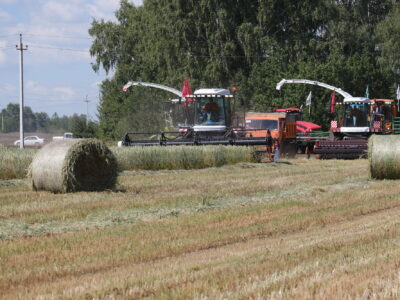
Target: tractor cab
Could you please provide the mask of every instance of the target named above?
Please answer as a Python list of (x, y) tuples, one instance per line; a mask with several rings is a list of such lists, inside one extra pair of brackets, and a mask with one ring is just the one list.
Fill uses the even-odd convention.
[(195, 91), (193, 95), (186, 96), (186, 98), (194, 98), (195, 108), (195, 120), (193, 128), (194, 132), (224, 132), (230, 126), (231, 112), (230, 102), (233, 97), (229, 90), (223, 89), (200, 89)]

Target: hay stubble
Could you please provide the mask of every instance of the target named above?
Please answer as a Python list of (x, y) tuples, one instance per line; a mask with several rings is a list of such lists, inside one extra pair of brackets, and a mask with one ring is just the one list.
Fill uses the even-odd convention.
[[(400, 201), (397, 197), (400, 187), (389, 182), (368, 181), (368, 161), (308, 161), (298, 160), (289, 165), (280, 164), (242, 165), (192, 171), (126, 172), (119, 178), (123, 193), (80, 193), (73, 195), (51, 195), (44, 193), (33, 193), (26, 187), (0, 187), (5, 193), (0, 193), (0, 223), (16, 220), (29, 226), (44, 225), (44, 230), (24, 239), (23, 231), (12, 232), (0, 242), (0, 298), (31, 298), (35, 296), (70, 298), (193, 298), (209, 297), (214, 298), (304, 298), (361, 297), (366, 294), (397, 298), (400, 284), (396, 279), (400, 256), (398, 248), (400, 229)], [(87, 228), (72, 227), (68, 230), (68, 224), (87, 221)], [(110, 212), (115, 218), (114, 222), (102, 227)], [(123, 213), (142, 211), (144, 218), (136, 215), (131, 218)], [(50, 225), (66, 228), (57, 232), (51, 232)], [(13, 188), (18, 188), (18, 197), (12, 194)], [(80, 206), (75, 196), (83, 199)], [(33, 201), (33, 206), (29, 208), (28, 201)], [(160, 211), (173, 213), (160, 215)]]

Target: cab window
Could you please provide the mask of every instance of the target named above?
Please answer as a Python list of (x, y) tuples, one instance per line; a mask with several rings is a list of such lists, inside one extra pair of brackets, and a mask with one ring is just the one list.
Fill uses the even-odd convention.
[(276, 120), (246, 120), (246, 129), (267, 129), (274, 130), (278, 129), (278, 121)]

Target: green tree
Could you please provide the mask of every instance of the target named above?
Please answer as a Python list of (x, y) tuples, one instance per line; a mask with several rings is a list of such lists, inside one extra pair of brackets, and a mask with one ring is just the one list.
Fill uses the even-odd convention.
[(382, 22), (378, 24), (378, 50), (380, 51), (379, 62), (382, 67), (385, 71), (391, 75), (393, 82), (398, 83), (400, 82), (400, 16), (400, 1), (393, 6), (388, 15)]
[[(397, 42), (399, 6), (398, 1), (386, 0), (307, 0), (303, 1), (283, 0), (229, 0), (225, 1), (209, 0), (144, 0), (143, 6), (137, 7), (124, 0), (116, 14), (117, 22), (105, 22), (101, 20), (94, 20), (89, 31), (93, 38), (91, 54), (95, 59), (94, 70), (115, 71), (114, 76), (103, 82), (101, 89), (101, 100), (99, 110), (101, 136), (116, 138), (125, 130), (162, 129), (166, 123), (153, 121), (164, 117), (160, 104), (169, 96), (161, 92), (151, 92), (147, 89), (133, 89), (121, 94), (121, 87), (129, 80), (139, 80), (159, 83), (179, 88), (185, 77), (189, 77), (193, 87), (238, 87), (237, 96), (245, 102), (247, 109), (264, 111), (283, 106), (301, 106), (311, 87), (299, 86), (288, 87), (279, 94), (275, 89), (275, 84), (283, 78), (304, 78), (322, 81), (342, 88), (357, 96), (362, 96), (368, 83), (372, 97), (388, 97), (393, 76), (390, 72), (399, 62)], [(312, 87), (315, 98), (311, 120), (326, 124), (330, 117), (328, 113), (329, 91)]]
[[(6, 108), (2, 110), (2, 116), (3, 114), (5, 132), (12, 132), (19, 131), (20, 109), (19, 104), (9, 103)], [(29, 106), (24, 106), (24, 130), (28, 132), (32, 132), (36, 131), (36, 117), (32, 110)]]
[(37, 131), (44, 132), (49, 132), (50, 123), (50, 119), (47, 113), (43, 112), (38, 112), (40, 113), (35, 113), (36, 123)]
[(71, 118), (71, 130), (74, 136), (80, 138), (93, 138), (97, 137), (98, 126), (97, 123), (90, 121), (87, 124), (86, 116), (84, 115), (80, 115), (74, 114)]

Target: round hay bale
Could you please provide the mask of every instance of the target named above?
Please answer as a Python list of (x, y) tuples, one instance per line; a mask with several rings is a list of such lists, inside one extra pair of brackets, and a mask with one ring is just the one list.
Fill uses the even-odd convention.
[(369, 138), (368, 149), (368, 154), (370, 166), (370, 174), (371, 178), (378, 179), (400, 179), (400, 136), (392, 135), (390, 136), (374, 135)]
[(44, 190), (56, 193), (64, 193), (82, 191), (97, 191), (111, 189), (115, 186), (117, 175), (117, 160), (113, 154), (104, 143), (94, 139), (65, 139), (67, 140), (55, 141), (45, 146), (38, 152), (33, 161), (31, 167), (32, 185), (34, 190)]

